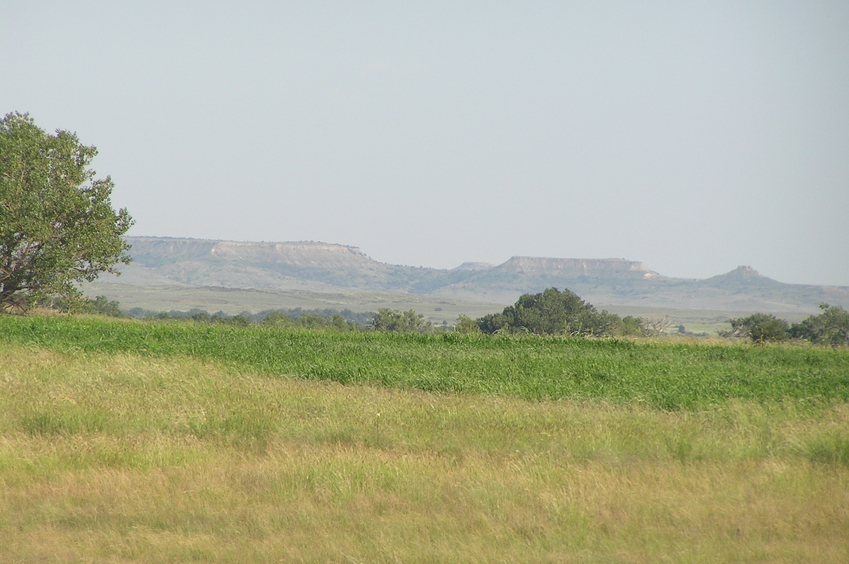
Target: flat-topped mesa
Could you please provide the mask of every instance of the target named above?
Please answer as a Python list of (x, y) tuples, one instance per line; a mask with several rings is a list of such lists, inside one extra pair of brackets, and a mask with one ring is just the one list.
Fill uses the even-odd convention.
[(257, 262), (272, 264), (283, 264), (305, 267), (330, 268), (359, 265), (375, 262), (356, 247), (316, 242), (272, 242), (271, 243), (220, 241), (209, 252), (217, 258), (225, 260)]
[(321, 268), (359, 267), (376, 262), (355, 247), (317, 242), (249, 242), (174, 238), (126, 237), (127, 242), (132, 246), (131, 254), (137, 263), (146, 264), (153, 261), (157, 264), (170, 263), (189, 260), (206, 262), (210, 260), (250, 264), (283, 264), (295, 266)]
[(122, 285), (147, 286), (177, 285), (328, 292), (389, 292), (511, 304), (522, 294), (539, 292), (548, 287), (568, 288), (592, 304), (732, 311), (797, 312), (815, 313), (820, 302), (849, 307), (849, 288), (784, 284), (762, 275), (749, 266), (742, 266), (725, 274), (703, 280), (668, 278), (647, 268), (643, 263), (620, 258), (598, 259), (549, 258), (516, 256), (498, 266), (477, 262), (465, 263), (452, 270), (425, 268), (387, 264), (371, 259), (357, 247), (317, 242), (245, 242), (181, 238), (127, 237), (133, 262), (120, 268), (123, 275), (117, 282)]
[(593, 277), (658, 278), (659, 274), (649, 269), (640, 262), (617, 258), (605, 259), (575, 259), (527, 257), (515, 256), (496, 268), (503, 271), (514, 272), (526, 275), (536, 275), (557, 276), (566, 278)]

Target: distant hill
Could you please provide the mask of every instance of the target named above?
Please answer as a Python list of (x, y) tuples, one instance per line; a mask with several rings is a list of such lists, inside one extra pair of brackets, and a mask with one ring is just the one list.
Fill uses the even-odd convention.
[(147, 237), (128, 237), (134, 262), (124, 268), (119, 283), (140, 286), (172, 285), (328, 292), (385, 292), (438, 296), (455, 299), (507, 304), (512, 303), (522, 294), (538, 292), (548, 287), (568, 288), (597, 306), (625, 306), (711, 310), (781, 312), (813, 312), (821, 302), (849, 307), (849, 287), (784, 284), (763, 276), (750, 267), (740, 267), (728, 273), (703, 280), (669, 278), (653, 271), (641, 263), (622, 259), (583, 259), (514, 257), (502, 264), (465, 263), (451, 270), (413, 267), (376, 262), (356, 247), (313, 242), (266, 243)]

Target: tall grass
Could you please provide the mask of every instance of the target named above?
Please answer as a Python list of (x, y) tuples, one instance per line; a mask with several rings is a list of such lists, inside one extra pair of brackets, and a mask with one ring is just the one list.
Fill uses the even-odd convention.
[(833, 563), (849, 561), (849, 462), (846, 457), (847, 404), (819, 404), (815, 410), (791, 398), (773, 402), (733, 399), (707, 410), (658, 410), (637, 402), (554, 400), (529, 401), (504, 395), (450, 394), (269, 376), (218, 361), (125, 352), (102, 353), (86, 345), (62, 345), (66, 353), (31, 344), (10, 344), (0, 338), (0, 562), (628, 562), (800, 562)]
[(536, 400), (548, 399), (601, 400), (614, 403), (635, 403), (661, 409), (704, 409), (736, 399), (773, 402), (785, 399), (820, 401), (849, 400), (849, 350), (811, 347), (645, 342), (534, 337), (508, 338), (485, 336), (315, 332), (293, 329), (223, 327), (188, 323), (160, 323), (89, 318), (45, 317), (17, 318), (0, 316), (0, 337), (6, 341), (39, 345), (63, 352), (129, 353), (160, 358), (183, 356), (224, 363), (234, 369), (272, 375), (328, 380), (349, 384), (377, 384), (430, 391), (496, 394)]

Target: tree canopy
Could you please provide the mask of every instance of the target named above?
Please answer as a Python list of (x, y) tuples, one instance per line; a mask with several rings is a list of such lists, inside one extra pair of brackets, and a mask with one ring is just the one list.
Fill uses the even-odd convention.
[(374, 316), (371, 323), (371, 327), (376, 330), (380, 331), (414, 333), (429, 333), (432, 329), (432, 325), (429, 321), (425, 320), (424, 315), (411, 310), (403, 312), (386, 308), (381, 308)]
[(776, 342), (785, 340), (790, 336), (788, 323), (784, 320), (777, 318), (774, 314), (756, 313), (743, 318), (731, 319), (730, 322), (732, 329), (727, 335), (737, 337), (750, 338), (754, 343)]
[(643, 329), (641, 320), (629, 317), (624, 320), (618, 316), (604, 311), (598, 312), (594, 306), (584, 301), (576, 294), (567, 289), (560, 291), (552, 286), (541, 293), (521, 295), (515, 305), (506, 307), (502, 313), (487, 315), (477, 320), (478, 326), (483, 333), (528, 333), (554, 335), (612, 335), (641, 334)]
[(89, 166), (97, 151), (95, 147), (81, 144), (75, 133), (58, 129), (54, 136), (38, 128), (29, 114), (9, 113), (0, 122), (0, 312), (25, 311), (40, 299), (57, 296), (73, 301), (80, 298), (79, 282), (95, 280), (101, 272), (112, 272), (116, 263), (130, 263), (129, 246), (121, 239), (133, 222), (126, 209), (114, 210), (110, 201), (113, 184), (111, 178), (97, 179)]
[(794, 338), (805, 339), (817, 344), (823, 344), (836, 346), (841, 345), (849, 345), (849, 312), (839, 306), (830, 306), (824, 303), (820, 305), (821, 314), (811, 316), (799, 323), (792, 326), (790, 332)]
[(822, 311), (819, 315), (812, 315), (798, 323), (791, 325), (771, 314), (757, 313), (741, 318), (730, 320), (731, 331), (720, 331), (720, 336), (749, 338), (756, 343), (783, 341), (789, 338), (808, 341), (815, 344), (836, 346), (849, 345), (849, 312), (839, 306), (830, 306), (824, 303), (819, 306)]

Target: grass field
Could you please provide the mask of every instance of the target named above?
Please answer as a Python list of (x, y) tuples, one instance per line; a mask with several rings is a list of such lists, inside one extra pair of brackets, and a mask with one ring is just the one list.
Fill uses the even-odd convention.
[(849, 351), (808, 347), (675, 343), (317, 333), (53, 316), (24, 318), (0, 317), (0, 562), (847, 562), (849, 556)]

